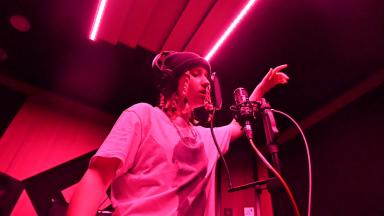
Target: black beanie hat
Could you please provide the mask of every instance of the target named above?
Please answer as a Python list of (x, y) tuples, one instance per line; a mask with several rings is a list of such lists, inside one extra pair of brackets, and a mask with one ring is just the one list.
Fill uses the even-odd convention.
[(152, 63), (152, 67), (156, 77), (155, 78), (157, 82), (160, 91), (164, 94), (168, 95), (176, 91), (177, 87), (177, 82), (180, 76), (187, 71), (195, 67), (201, 66), (207, 70), (210, 75), (211, 69), (209, 62), (197, 54), (192, 52), (183, 52), (167, 51), (163, 51), (157, 55), (154, 59)]

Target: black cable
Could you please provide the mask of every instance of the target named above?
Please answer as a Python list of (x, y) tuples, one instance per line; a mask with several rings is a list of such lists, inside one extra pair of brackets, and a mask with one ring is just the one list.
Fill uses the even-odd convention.
[(295, 200), (291, 190), (286, 182), (280, 174), (268, 161), (262, 154), (258, 148), (257, 148), (252, 139), (248, 139), (252, 147), (256, 153), (262, 161), (267, 167), (279, 180), (282, 184), (285, 189), (292, 204), (294, 209), (295, 213), (296, 216), (300, 216), (300, 214), (298, 206)]
[(299, 131), (304, 141), (304, 142), (306, 149), (308, 164), (308, 179), (309, 183), (308, 194), (308, 200), (307, 215), (310, 216), (311, 214), (312, 195), (312, 166), (309, 148), (306, 138), (300, 126), (299, 125), (292, 117), (285, 113), (281, 111), (273, 109), (270, 109), (274, 112), (282, 115), (286, 117), (293, 122), (296, 127)]
[(213, 125), (215, 114), (216, 109), (213, 109), (211, 118), (210, 119), (210, 129), (213, 140), (218, 152), (221, 159), (224, 165), (226, 172), (228, 180), (228, 185), (229, 189), (232, 189), (232, 183), (228, 166), (224, 157), (217, 142), (216, 137), (213, 130)]

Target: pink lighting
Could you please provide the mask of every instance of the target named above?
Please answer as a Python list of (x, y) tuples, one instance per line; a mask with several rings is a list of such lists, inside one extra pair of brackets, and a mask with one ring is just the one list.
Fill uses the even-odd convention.
[(107, 0), (100, 0), (99, 6), (98, 7), (96, 16), (94, 20), (93, 27), (92, 25), (92, 30), (90, 34), (89, 39), (93, 41), (97, 38), (96, 37), (98, 31), (102, 16), (103, 16), (104, 11)]
[(224, 33), (215, 44), (211, 50), (209, 52), (204, 58), (208, 61), (209, 61), (223, 43), (234, 29), (239, 23), (253, 5), (254, 4), (256, 0), (249, 0), (249, 1), (237, 16), (230, 25)]
[(10, 24), (17, 30), (21, 32), (28, 32), (30, 30), (31, 26), (30, 22), (28, 20), (25, 16), (21, 15), (12, 15), (9, 19)]

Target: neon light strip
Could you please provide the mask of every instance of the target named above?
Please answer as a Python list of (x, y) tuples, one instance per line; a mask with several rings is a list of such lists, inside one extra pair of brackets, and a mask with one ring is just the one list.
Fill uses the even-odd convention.
[(223, 43), (232, 32), (234, 29), (249, 10), (256, 0), (250, 0), (241, 11), (237, 16), (224, 33), (215, 44), (211, 50), (209, 52), (204, 58), (208, 61), (209, 61)]
[(100, 0), (99, 5), (97, 11), (96, 18), (95, 16), (94, 22), (92, 28), (92, 30), (89, 36), (89, 38), (90, 40), (95, 41), (97, 33), (99, 28), (100, 22), (104, 12), (105, 7), (107, 0)]

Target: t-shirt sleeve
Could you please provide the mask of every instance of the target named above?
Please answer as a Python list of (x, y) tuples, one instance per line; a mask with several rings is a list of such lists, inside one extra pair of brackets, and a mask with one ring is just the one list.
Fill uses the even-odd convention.
[(226, 126), (223, 126), (214, 128), (214, 132), (219, 145), (220, 149), (222, 153), (226, 153), (228, 151), (230, 142), (230, 128), (227, 124)]
[[(227, 152), (229, 148), (230, 138), (230, 127), (228, 126), (224, 126), (220, 127), (215, 127), (214, 130), (215, 137), (219, 146), (220, 150), (223, 154)], [(209, 157), (214, 157), (214, 156), (218, 157), (219, 155), (216, 147), (211, 133), (210, 128), (205, 128), (198, 126), (200, 127), (198, 127), (201, 132), (203, 140), (206, 140), (206, 148), (207, 154), (211, 156)]]
[(126, 109), (120, 116), (116, 122), (108, 135), (96, 153), (91, 159), (91, 163), (97, 157), (116, 158), (120, 160), (120, 165), (116, 173), (116, 177), (124, 173), (131, 168), (137, 151), (140, 145), (142, 138), (142, 125), (141, 120), (138, 114), (134, 110)]

